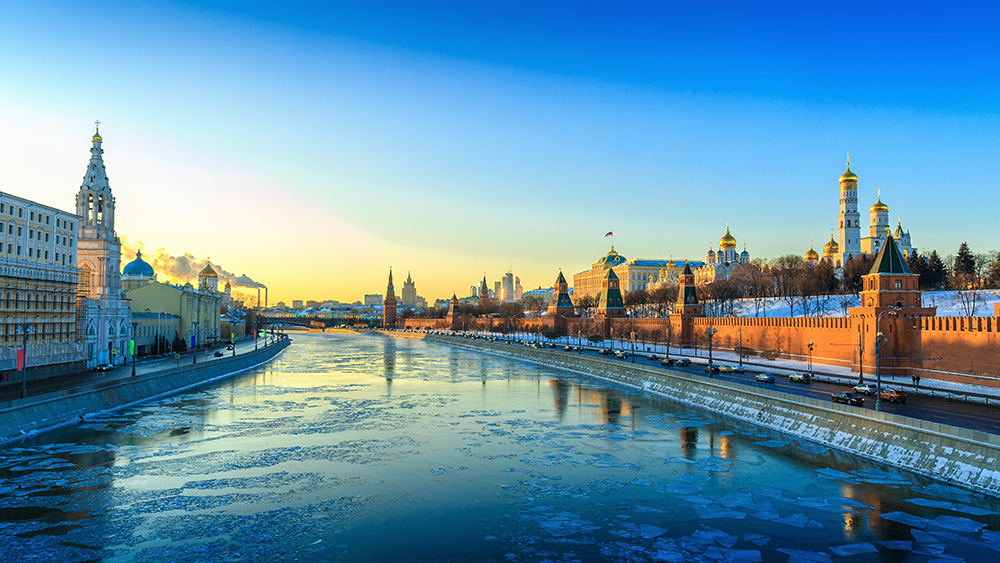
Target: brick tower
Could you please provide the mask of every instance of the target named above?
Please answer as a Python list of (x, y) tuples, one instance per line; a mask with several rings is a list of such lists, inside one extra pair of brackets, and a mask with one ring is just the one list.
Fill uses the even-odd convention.
[(876, 365), (876, 338), (880, 332), (884, 337), (881, 353), (881, 363), (884, 376), (906, 375), (908, 368), (921, 366), (921, 343), (918, 318), (936, 315), (936, 308), (922, 307), (917, 275), (910, 271), (892, 236), (888, 235), (869, 273), (862, 277), (863, 288), (860, 294), (860, 306), (849, 309), (849, 313), (863, 343), (863, 352), (854, 365), (856, 370), (863, 363), (867, 372)]
[(694, 344), (693, 319), (704, 316), (702, 308), (698, 300), (694, 279), (694, 275), (689, 263), (686, 263), (679, 281), (678, 295), (673, 312), (669, 318), (670, 328), (675, 339), (679, 339), (680, 345), (685, 346)]
[(570, 297), (568, 290), (568, 284), (562, 272), (560, 271), (554, 284), (554, 289), (553, 294), (547, 309), (546, 325), (549, 325), (555, 331), (565, 335), (568, 324), (567, 317), (571, 317), (575, 316), (575, 308)]
[(390, 269), (386, 294), (383, 305), (383, 313), (384, 317), (383, 324), (383, 328), (395, 328), (396, 324), (396, 315), (397, 303), (394, 291), (391, 268)]

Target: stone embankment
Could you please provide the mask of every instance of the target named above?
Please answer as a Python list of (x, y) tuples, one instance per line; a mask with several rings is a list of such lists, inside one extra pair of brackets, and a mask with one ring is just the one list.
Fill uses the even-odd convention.
[(18, 440), (42, 432), (77, 423), (88, 415), (113, 411), (132, 405), (157, 399), (221, 380), (268, 362), (290, 344), (290, 339), (286, 338), (266, 347), (213, 361), (131, 377), (110, 380), (28, 398), (0, 403), (0, 444)]
[(740, 384), (693, 376), (667, 369), (650, 368), (615, 360), (582, 356), (557, 350), (537, 349), (492, 342), (427, 334), (426, 340), (550, 366), (617, 382), (798, 437), (810, 440), (851, 453), (995, 496), (1000, 495), (1000, 436), (886, 413), (882, 413)]

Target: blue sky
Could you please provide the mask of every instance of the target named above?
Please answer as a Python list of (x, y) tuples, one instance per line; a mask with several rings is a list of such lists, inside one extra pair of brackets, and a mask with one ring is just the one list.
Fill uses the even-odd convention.
[(527, 288), (551, 284), (559, 267), (568, 273), (584, 269), (607, 249), (603, 234), (614, 228), (616, 248), (628, 257), (701, 257), (731, 223), (733, 235), (755, 256), (771, 257), (823, 246), (835, 224), (844, 153), (851, 152), (863, 212), (881, 187), (893, 223), (900, 218), (918, 247), (950, 254), (965, 240), (977, 251), (996, 250), (1000, 140), (997, 5), (985, 3), (922, 4), (685, 2), (612, 3), (550, 2), (378, 2), (281, 5), (263, 2), (98, 4), (40, 2), (8, 5), (0, 25), (0, 57), (6, 79), (0, 94), (0, 115), (17, 134), (0, 141), (10, 184), (0, 189), (69, 209), (86, 159), (91, 122), (102, 119), (108, 168), (118, 201), (117, 228), (131, 246), (194, 254), (269, 284), (273, 300), (332, 298), (350, 301), (383, 289), (386, 269), (411, 270), (420, 294), (433, 298), (463, 293), (484, 274), (495, 280), (510, 266)]

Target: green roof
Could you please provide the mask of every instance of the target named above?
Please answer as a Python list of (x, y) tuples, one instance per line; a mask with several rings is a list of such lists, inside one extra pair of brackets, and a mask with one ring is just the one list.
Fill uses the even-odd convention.
[(878, 274), (912, 274), (907, 265), (892, 236), (888, 235), (882, 248), (876, 258), (869, 275)]

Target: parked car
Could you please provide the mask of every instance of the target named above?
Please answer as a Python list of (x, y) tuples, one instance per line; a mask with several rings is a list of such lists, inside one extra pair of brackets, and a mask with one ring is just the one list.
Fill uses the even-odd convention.
[(607, 349), (602, 349), (598, 351), (599, 356), (600, 355), (610, 355), (611, 353), (611, 351)]
[(679, 366), (689, 366), (691, 365), (691, 361), (689, 359), (683, 358), (684, 359), (680, 359), (676, 360), (676, 365)]
[(720, 373), (720, 369), (718, 365), (715, 364), (705, 365), (704, 371), (705, 373), (716, 374)]
[(905, 403), (907, 400), (907, 395), (903, 391), (895, 389), (883, 389), (880, 396), (883, 401), (887, 401), (895, 403)]
[(853, 387), (853, 391), (856, 393), (868, 395), (873, 395), (878, 392), (877, 386), (873, 384), (860, 384)]
[(113, 366), (109, 364), (102, 364), (95, 367), (93, 371), (101, 372), (105, 372), (109, 371), (113, 369)]
[(842, 392), (836, 392), (831, 394), (831, 399), (835, 402), (852, 405), (863, 406), (864, 402), (864, 398), (854, 393)]
[(223, 357), (224, 355), (224, 351), (220, 350), (217, 350), (214, 354), (215, 357)]
[(675, 360), (671, 358), (664, 358), (660, 360), (660, 364), (663, 366), (672, 366), (675, 364)]
[(789, 375), (789, 381), (792, 382), (807, 383), (811, 382), (812, 378), (812, 374), (797, 372)]
[(755, 380), (759, 382), (774, 383), (775, 379), (773, 375), (769, 373), (760, 373), (755, 376)]
[(659, 357), (655, 354), (651, 354), (653, 353), (646, 355), (646, 359), (653, 361), (655, 361), (659, 360)]

